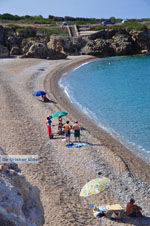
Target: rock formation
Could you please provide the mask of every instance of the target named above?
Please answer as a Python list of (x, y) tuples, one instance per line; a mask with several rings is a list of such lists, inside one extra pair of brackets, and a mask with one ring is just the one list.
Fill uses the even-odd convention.
[(25, 55), (27, 57), (38, 58), (42, 58), (40, 59), (45, 58), (49, 55), (49, 53), (48, 49), (46, 45), (42, 43), (35, 43), (34, 45), (33, 43)]
[(113, 56), (115, 55), (114, 50), (111, 46), (111, 44), (110, 40), (98, 39), (94, 40), (90, 40), (87, 44), (82, 50), (82, 53), (87, 55), (91, 55), (99, 57)]
[(25, 177), (21, 174), (19, 169), (17, 165), (13, 163), (5, 165), (4, 165), (0, 167), (0, 199), (1, 203), (0, 208), (0, 225), (15, 226), (42, 226), (44, 223), (44, 213), (42, 205), (40, 199), (40, 194), (39, 189), (35, 186), (33, 186), (26, 181)]
[(86, 46), (82, 49), (83, 54), (89, 54), (100, 57), (111, 56), (119, 55), (117, 56), (125, 55), (129, 55), (136, 54), (140, 53), (143, 49), (149, 51), (150, 47), (149, 43), (150, 39), (148, 35), (144, 34), (144, 32), (136, 32), (134, 31), (131, 33), (124, 29), (113, 29), (107, 30), (109, 29), (104, 29), (90, 36)]
[(9, 56), (9, 52), (8, 48), (0, 44), (0, 58), (4, 58)]
[(0, 57), (7, 57), (13, 55), (21, 55), (24, 57), (47, 58), (48, 59), (63, 59), (67, 57), (67, 55), (75, 55), (88, 54), (100, 57), (128, 55), (150, 52), (150, 30), (145, 30), (141, 31), (129, 30), (121, 28), (117, 29), (117, 28), (102, 29), (98, 32), (94, 33), (86, 38), (78, 37), (72, 38), (68, 37), (50, 36), (41, 34), (34, 28), (30, 28), (23, 31), (17, 32), (12, 28), (8, 28), (0, 26)]

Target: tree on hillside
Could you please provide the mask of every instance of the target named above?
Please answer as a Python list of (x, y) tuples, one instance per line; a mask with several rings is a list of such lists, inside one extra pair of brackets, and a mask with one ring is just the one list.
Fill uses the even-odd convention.
[(18, 15), (14, 15), (7, 13), (0, 15), (0, 19), (11, 20), (20, 20), (20, 17)]
[(115, 23), (116, 19), (116, 18), (112, 16), (112, 17), (109, 18), (110, 21), (114, 21)]
[(49, 15), (48, 18), (49, 19), (54, 19), (54, 16), (53, 15)]

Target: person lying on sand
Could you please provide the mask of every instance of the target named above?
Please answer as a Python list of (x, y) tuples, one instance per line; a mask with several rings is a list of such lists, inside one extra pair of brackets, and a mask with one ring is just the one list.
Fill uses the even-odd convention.
[(130, 199), (130, 202), (127, 203), (126, 210), (126, 214), (131, 217), (134, 217), (139, 216), (144, 217), (141, 212), (142, 210), (142, 208), (141, 207), (134, 204), (135, 202), (135, 200), (134, 199)]

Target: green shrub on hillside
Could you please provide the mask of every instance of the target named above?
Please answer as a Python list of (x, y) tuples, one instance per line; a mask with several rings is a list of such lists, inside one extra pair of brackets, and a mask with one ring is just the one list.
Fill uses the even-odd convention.
[(150, 23), (150, 18), (144, 18), (140, 20), (144, 21), (149, 21)]
[(127, 22), (129, 23), (125, 23), (121, 25), (121, 27), (129, 29), (139, 30), (143, 30), (147, 29), (147, 26), (145, 24), (141, 24), (136, 22)]
[(32, 27), (20, 27), (16, 29), (16, 32), (19, 32), (19, 35), (24, 38), (31, 37), (35, 37), (36, 35), (36, 29)]
[(98, 30), (106, 29), (106, 26), (102, 25), (98, 25), (98, 26), (93, 27), (89, 30), (99, 31)]
[(47, 35), (57, 35), (64, 36), (68, 36), (68, 31), (66, 29), (60, 28), (50, 28), (44, 27), (46, 28), (39, 28), (36, 30), (40, 33)]
[(102, 25), (96, 26), (91, 29), (92, 30), (98, 31), (99, 30), (108, 28), (106, 29), (113, 29), (111, 28), (115, 29), (118, 29), (123, 28), (131, 30), (146, 30), (150, 24), (146, 24), (145, 26), (145, 24), (141, 24), (134, 22), (128, 22), (126, 23), (117, 25), (107, 26)]
[(14, 21), (20, 20), (20, 17), (16, 15), (14, 15), (7, 13), (3, 13), (5, 14), (0, 14), (0, 19), (5, 20), (16, 20)]
[[(28, 15), (22, 16), (14, 15), (7, 13), (3, 13), (5, 14), (0, 14), (0, 20), (3, 22), (8, 22), (12, 21), (12, 23), (18, 21), (19, 21), (19, 23), (46, 24), (56, 25), (60, 25), (65, 21), (69, 24), (83, 25), (84, 24), (100, 24), (101, 22), (109, 19), (116, 22), (116, 23), (120, 23), (120, 25), (113, 25), (113, 27), (120, 28), (118, 27), (122, 27), (130, 29), (141, 30), (146, 29), (146, 27), (150, 28), (150, 24), (146, 23), (145, 24), (145, 25), (141, 23), (141, 24), (138, 22), (144, 22), (142, 21), (149, 22), (150, 22), (150, 18), (136, 19), (128, 19), (128, 23), (122, 24), (121, 23), (122, 19), (120, 18), (111, 17), (106, 19), (107, 18), (99, 18), (101, 19), (95, 18), (76, 17), (64, 16), (66, 17), (62, 17), (50, 15), (49, 14), (48, 18), (44, 18), (42, 15), (36, 16), (32, 16)], [(95, 30), (102, 29), (102, 27), (100, 26), (96, 26)], [(45, 31), (48, 32), (53, 33), (55, 31)], [(11, 28), (15, 29), (15, 27), (13, 27)], [(109, 26), (106, 27), (109, 29)]]
[(16, 29), (21, 28), (21, 26), (14, 24), (9, 24), (8, 27), (14, 29), (12, 30), (16, 31)]

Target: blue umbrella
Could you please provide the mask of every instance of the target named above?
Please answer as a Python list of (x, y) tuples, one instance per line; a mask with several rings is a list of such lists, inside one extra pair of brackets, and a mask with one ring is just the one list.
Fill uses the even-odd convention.
[(37, 96), (46, 95), (46, 92), (45, 92), (41, 90), (37, 90), (39, 91), (34, 92), (33, 96)]
[(45, 71), (45, 69), (41, 68), (39, 68), (38, 71)]

